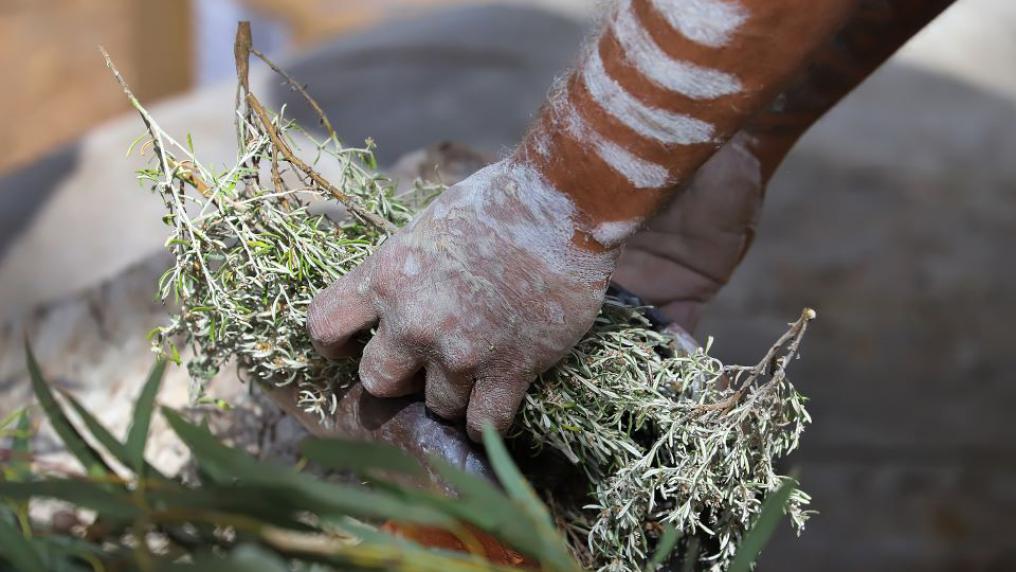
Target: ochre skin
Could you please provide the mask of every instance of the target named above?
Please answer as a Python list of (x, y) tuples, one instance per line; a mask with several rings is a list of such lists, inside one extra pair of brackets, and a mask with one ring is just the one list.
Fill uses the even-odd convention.
[[(376, 334), (364, 350), (359, 373), (365, 389), (378, 397), (396, 397), (424, 391), (427, 408), (445, 418), (466, 420), (468, 434), (476, 440), (484, 423), (505, 432), (535, 376), (553, 365), (592, 325), (624, 243), (679, 190), (687, 187), (698, 167), (775, 97), (856, 8), (856, 0), (620, 0), (600, 36), (543, 111), (525, 141), (511, 157), (481, 171), (445, 192), (409, 225), (388, 240), (376, 254), (316, 297), (307, 314), (312, 342), (326, 356), (342, 355), (355, 332), (377, 325)], [(749, 149), (751, 136), (742, 132), (729, 147), (738, 159), (756, 163), (765, 149)], [(786, 132), (773, 136), (773, 141), (787, 146)], [(738, 238), (734, 260), (743, 252), (745, 240)], [(703, 186), (728, 184), (714, 177)], [(760, 189), (763, 178), (746, 179)]]
[(748, 120), (740, 132), (702, 167), (691, 182), (626, 245), (613, 280), (658, 307), (671, 319), (691, 331), (695, 329), (703, 306), (724, 286), (752, 244), (766, 185), (794, 144), (815, 122), (873, 72), (902, 45), (951, 4), (953, 0), (863, 0), (844, 29), (825, 42), (810, 63), (766, 109)]
[[(638, 101), (653, 108), (691, 117), (711, 125), (713, 132), (709, 142), (689, 144), (663, 144), (638, 133), (624, 117), (619, 118), (591, 96), (581, 73), (589, 58), (566, 80), (568, 103), (601, 137), (607, 138), (644, 160), (664, 167), (672, 174), (669, 184), (658, 189), (636, 189), (627, 178), (610, 167), (599, 155), (589, 152), (589, 142), (576, 140), (561, 125), (552, 105), (545, 108), (519, 151), (520, 157), (533, 162), (557, 189), (571, 196), (584, 216), (581, 226), (592, 228), (602, 223), (648, 218), (728, 139), (740, 129), (745, 120), (767, 105), (823, 41), (842, 26), (857, 2), (845, 0), (743, 0), (738, 3), (746, 16), (724, 45), (716, 47), (694, 42), (672, 27), (650, 0), (632, 0), (632, 7), (640, 24), (668, 58), (732, 75), (742, 83), (740, 92), (700, 101), (655, 85), (630, 63), (609, 28), (590, 49), (598, 51), (608, 75)], [(535, 147), (534, 139), (544, 133), (550, 138), (552, 151), (544, 156)], [(588, 248), (610, 247), (582, 235), (576, 243)]]
[(763, 182), (768, 182), (794, 144), (814, 123), (863, 81), (914, 35), (952, 4), (954, 0), (862, 0), (847, 26), (825, 43), (805, 70), (798, 74), (784, 93), (763, 112), (749, 119), (743, 129), (751, 137), (750, 148), (761, 161)]
[[(649, 224), (629, 241), (613, 279), (663, 309), (670, 318), (691, 331), (697, 321), (700, 307), (724, 284), (751, 244), (766, 184), (797, 140), (809, 127), (871, 73), (915, 33), (951, 4), (952, 0), (862, 0), (846, 26), (833, 37), (826, 40), (805, 68), (797, 73), (776, 101), (746, 120), (738, 132), (691, 177), (678, 169), (689, 169), (693, 162), (687, 156), (672, 164), (673, 184), (653, 193), (674, 196)], [(420, 402), (374, 400), (356, 386), (340, 401), (338, 425), (328, 431), (318, 428), (314, 432), (388, 442), (406, 450), (425, 463), (426, 455), (433, 452), (472, 472), (490, 478), (491, 472), (480, 454), (466, 443), (461, 434), (426, 415)], [(523, 159), (543, 156), (532, 148), (534, 138), (551, 136), (543, 163), (547, 169), (570, 167), (556, 183), (561, 186), (579, 178), (585, 168), (604, 170), (602, 160), (557, 129), (562, 102), (549, 104), (519, 153)], [(588, 185), (591, 191), (578, 197), (604, 201), (602, 208), (590, 210), (601, 214), (603, 220), (619, 220), (616, 215), (641, 216), (639, 208), (623, 209), (630, 198), (646, 189), (631, 190), (630, 180), (617, 181), (617, 173), (606, 174), (616, 187), (602, 189), (590, 170)], [(465, 551), (463, 543), (448, 533), (439, 530), (409, 528), (390, 523), (385, 528), (428, 546)], [(495, 563), (524, 566), (518, 555), (485, 536), (477, 536), (488, 559)], [(675, 98), (675, 109), (704, 114), (708, 106), (729, 100), (753, 101), (745, 94), (709, 101)], [(560, 141), (578, 156), (578, 164), (559, 161), (553, 141)], [(681, 146), (672, 152), (692, 155), (713, 149), (711, 145)], [(712, 69), (718, 65), (699, 47), (698, 61)], [(615, 54), (619, 47), (611, 36), (599, 41)], [(637, 139), (646, 155), (653, 153), (653, 146)], [(568, 81), (568, 94), (577, 80), (575, 74)]]

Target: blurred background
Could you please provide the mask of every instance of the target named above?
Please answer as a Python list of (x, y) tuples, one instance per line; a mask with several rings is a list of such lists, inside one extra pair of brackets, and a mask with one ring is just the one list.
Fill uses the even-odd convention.
[[(1016, 398), (1013, 322), (1016, 318), (1016, 10), (1012, 0), (961, 0), (810, 132), (772, 181), (756, 245), (697, 331), (700, 340), (716, 336), (716, 354), (727, 361), (754, 362), (805, 304), (820, 314), (791, 375), (809, 397), (815, 422), (801, 449), (791, 460), (820, 513), (799, 540), (784, 530), (761, 560), (761, 569), (890, 570), (1016, 570), (1016, 442), (1011, 411)], [(94, 394), (93, 403), (127, 403), (125, 361), (144, 354), (144, 333), (161, 319), (151, 300), (150, 271), (138, 282), (137, 268), (159, 268), (162, 204), (133, 181), (138, 159), (124, 153), (143, 128), (105, 68), (96, 46), (103, 45), (160, 123), (178, 136), (191, 132), (199, 155), (212, 163), (232, 157), (232, 39), (236, 20), (252, 20), (256, 45), (307, 83), (347, 142), (376, 139), (382, 166), (408, 178), (424, 156), (470, 165), (477, 155), (495, 156), (516, 143), (556, 75), (570, 64), (597, 12), (590, 0), (172, 0), (0, 0), (0, 68), (6, 76), (0, 95), (0, 391), (0, 401), (24, 400), (21, 331), (30, 331), (42, 357), (67, 385)], [(254, 71), (255, 89), (310, 126), (309, 115), (264, 69)], [(126, 320), (122, 308), (143, 308)]]

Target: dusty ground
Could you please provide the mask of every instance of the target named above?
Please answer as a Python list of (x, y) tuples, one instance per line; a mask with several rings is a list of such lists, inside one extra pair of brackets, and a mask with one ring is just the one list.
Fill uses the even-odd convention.
[[(793, 376), (813, 399), (815, 422), (795, 463), (821, 512), (799, 542), (782, 536), (763, 558), (763, 569), (892, 570), (1006, 570), (1015, 569), (1016, 459), (1009, 423), (1016, 367), (1010, 323), (1016, 315), (1015, 271), (1010, 250), (1016, 236), (1016, 34), (1016, 6), (1006, 0), (964, 0), (807, 136), (773, 183), (755, 247), (698, 332), (717, 336), (720, 356), (742, 361), (753, 359), (805, 304), (820, 312)], [(555, 74), (577, 46), (581, 26), (555, 15), (459, 13), (346, 40), (302, 59), (295, 67), (321, 96), (349, 140), (375, 135), (388, 159), (436, 140), (451, 138), (495, 152), (515, 140)], [(160, 249), (159, 202), (135, 187), (121, 153), (140, 128), (131, 117), (96, 132), (33, 170), (0, 180), (0, 304), (3, 315), (22, 314), (36, 304), (91, 284)], [(228, 111), (232, 94), (228, 87), (184, 98), (156, 109), (177, 132), (192, 129), (200, 150), (226, 158), (231, 144)], [(1, 384), (15, 379), (10, 355), (4, 353)], [(88, 354), (66, 359), (71, 365), (90, 358)]]

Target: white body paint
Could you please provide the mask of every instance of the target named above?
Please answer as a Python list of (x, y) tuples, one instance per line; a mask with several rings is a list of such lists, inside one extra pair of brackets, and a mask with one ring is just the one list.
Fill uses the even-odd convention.
[(557, 111), (566, 130), (576, 141), (590, 147), (616, 172), (622, 175), (637, 189), (657, 189), (666, 187), (670, 182), (670, 172), (664, 167), (655, 163), (641, 159), (615, 143), (604, 138), (585, 122), (570, 104), (566, 96), (559, 99), (563, 102)]
[(610, 248), (614, 248), (619, 246), (628, 238), (634, 234), (645, 220), (640, 217), (626, 221), (615, 221), (602, 223), (596, 226), (590, 234), (598, 242), (605, 247)]
[(631, 0), (620, 0), (611, 25), (614, 34), (625, 53), (626, 58), (638, 71), (655, 84), (663, 88), (686, 96), (693, 99), (706, 100), (736, 93), (742, 90), (741, 82), (733, 75), (723, 72), (672, 59), (662, 51), (638, 20), (633, 8)]
[[(459, 216), (471, 217), (494, 233), (503, 236), (515, 247), (538, 259), (545, 260), (550, 268), (569, 268), (581, 275), (576, 277), (593, 281), (601, 278), (613, 262), (613, 255), (592, 253), (578, 248), (571, 242), (579, 226), (576, 207), (571, 199), (552, 185), (531, 165), (509, 161), (501, 161), (476, 172), (470, 179), (469, 192), (457, 185), (444, 192), (450, 198), (432, 204), (434, 220), (450, 220)], [(495, 211), (509, 201), (525, 209), (519, 216), (510, 218), (496, 215)]]
[(733, 1), (715, 0), (651, 0), (654, 9), (666, 19), (672, 28), (690, 40), (708, 47), (722, 47), (728, 43), (732, 35), (748, 18), (748, 13), (742, 6)]
[(404, 274), (409, 277), (414, 277), (420, 273), (420, 266), (417, 257), (411, 253), (406, 257), (403, 268)]
[(714, 130), (711, 124), (687, 115), (675, 113), (647, 106), (639, 101), (607, 74), (598, 49), (594, 48), (590, 51), (582, 70), (583, 80), (592, 97), (609, 114), (641, 135), (667, 145), (707, 143), (712, 140)]

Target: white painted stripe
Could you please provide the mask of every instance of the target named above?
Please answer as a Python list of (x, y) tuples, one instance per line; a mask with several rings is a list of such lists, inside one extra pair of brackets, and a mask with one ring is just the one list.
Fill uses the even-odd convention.
[(729, 41), (730, 37), (748, 18), (748, 12), (736, 2), (720, 0), (651, 0), (652, 5), (669, 23), (671, 27), (690, 40), (709, 47), (721, 47)]
[(644, 219), (640, 218), (637, 218), (626, 221), (615, 221), (602, 223), (593, 228), (590, 235), (598, 242), (605, 247), (612, 248), (621, 245), (624, 241), (635, 233), (643, 223)]
[(637, 100), (612, 78), (607, 74), (597, 47), (594, 45), (587, 58), (582, 71), (584, 82), (593, 99), (615, 118), (642, 135), (665, 144), (689, 144), (710, 142), (713, 135), (713, 125), (683, 114), (674, 113), (645, 105)]
[(637, 189), (658, 189), (668, 186), (670, 179), (670, 172), (664, 167), (655, 163), (641, 159), (615, 143), (605, 139), (582, 119), (570, 103), (565, 103), (563, 108), (559, 109), (567, 131), (578, 141), (594, 148), (598, 155), (615, 171), (623, 176)]
[(633, 10), (631, 0), (620, 0), (612, 25), (613, 31), (627, 58), (640, 72), (656, 85), (694, 99), (713, 99), (741, 91), (742, 87), (740, 81), (733, 75), (723, 72), (672, 59), (660, 49), (638, 20)]

